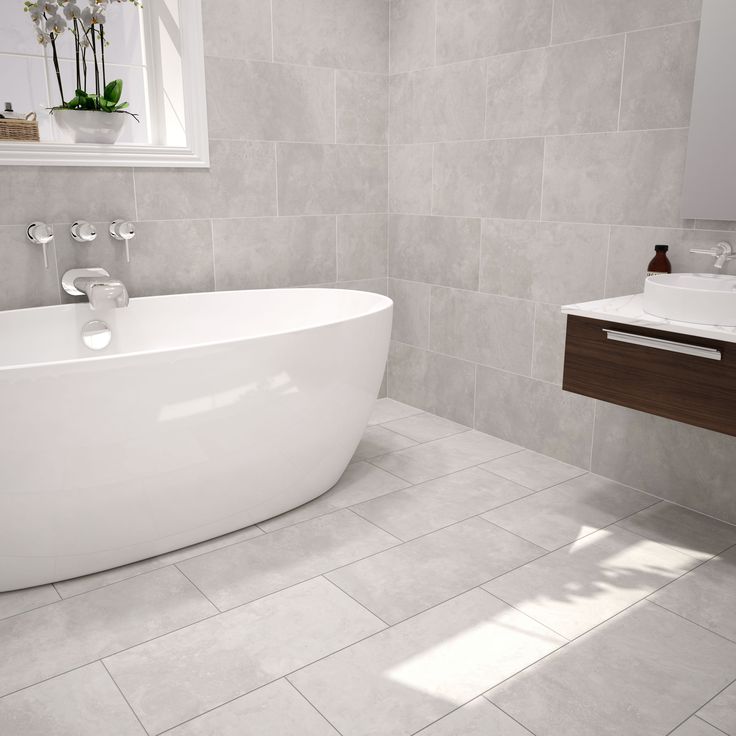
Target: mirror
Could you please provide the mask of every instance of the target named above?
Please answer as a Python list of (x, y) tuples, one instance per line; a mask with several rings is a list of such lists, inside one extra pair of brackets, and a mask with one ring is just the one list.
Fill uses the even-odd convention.
[(736, 186), (733, 179), (736, 174), (736, 2), (732, 0), (704, 0), (703, 5), (687, 157), (682, 213), (684, 219), (723, 220), (736, 220)]
[(208, 166), (208, 152), (201, 11), (200, 0), (4, 0), (0, 15), (0, 164), (126, 166)]

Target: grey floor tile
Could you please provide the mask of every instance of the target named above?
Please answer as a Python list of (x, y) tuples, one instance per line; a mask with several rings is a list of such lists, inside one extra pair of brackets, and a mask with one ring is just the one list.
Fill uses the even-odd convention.
[(407, 437), (417, 442), (427, 442), (467, 431), (468, 427), (428, 413), (422, 413), (385, 423), (384, 427)]
[(169, 567), (10, 618), (0, 622), (0, 694), (5, 694), (48, 678), (205, 618), (217, 611), (176, 568)]
[(671, 732), (670, 736), (723, 736), (724, 732), (714, 727), (696, 716), (693, 716), (676, 729)]
[(736, 526), (721, 522), (709, 517), (679, 506), (665, 502), (661, 502), (619, 522), (618, 525), (647, 538), (675, 548), (684, 553), (702, 560), (708, 559), (736, 543)]
[(694, 711), (736, 677), (736, 646), (709, 632), (657, 606), (643, 602), (620, 614), (610, 622), (591, 632), (487, 694), (492, 701), (538, 736), (664, 736), (690, 716)]
[(565, 640), (478, 588), (406, 621), (288, 676), (290, 680), (344, 736), (406, 736), (426, 726), (562, 645)]
[(736, 736), (736, 682), (733, 683), (702, 708), (698, 713), (703, 719), (731, 736)]
[(558, 548), (656, 503), (657, 499), (601, 477), (586, 474), (484, 514), (484, 518), (549, 550)]
[(258, 524), (264, 531), (270, 532), (356, 504), (385, 495), (408, 486), (407, 482), (367, 462), (359, 461), (350, 464), (341, 478), (334, 487), (315, 500), (279, 516)]
[(492, 578), (544, 554), (544, 550), (481, 519), (473, 518), (435, 532), (332, 572), (327, 577), (387, 623), (394, 624), (464, 592)]
[(45, 585), (36, 587), (19, 590), (0, 593), (0, 619), (4, 618), (35, 609), (61, 599), (52, 585)]
[(421, 413), (422, 410), (397, 401), (390, 398), (383, 398), (377, 400), (374, 407), (368, 422), (369, 426), (383, 423)]
[(534, 491), (539, 491), (586, 473), (583, 469), (567, 464), (555, 459), (529, 450), (526, 450), (512, 455), (494, 460), (481, 466), (482, 468), (522, 485)]
[(519, 451), (521, 448), (508, 442), (477, 431), (469, 431), (459, 434), (372, 459), (373, 463), (413, 483), (418, 483), (461, 470), (506, 455)]
[(354, 511), (402, 540), (409, 540), (471, 517), (520, 498), (530, 493), (529, 489), (476, 468), (471, 468), (398, 491), (355, 506)]
[(0, 699), (0, 733), (10, 736), (99, 736), (108, 734), (116, 736), (147, 736), (144, 730), (102, 664), (95, 662)]
[(398, 543), (395, 538), (348, 510), (342, 510), (286, 528), (179, 563), (180, 569), (200, 590), (222, 610), (246, 603), (388, 548)]
[(233, 544), (258, 536), (263, 533), (256, 525), (209, 540), (127, 565), (56, 583), (54, 586), (63, 599), (114, 583), (157, 569)]
[(491, 581), (483, 586), (489, 592), (566, 637), (572, 639), (594, 627), (682, 575), (698, 564), (697, 560), (668, 547), (645, 539), (621, 529), (610, 526)]
[(244, 736), (249, 733), (255, 736), (339, 736), (335, 730), (287, 680), (281, 679), (237, 699), (171, 730), (167, 736)]
[(416, 736), (532, 736), (529, 731), (504, 713), (485, 698), (480, 697), (463, 706), (435, 723), (418, 732)]
[(128, 701), (149, 732), (157, 733), (199, 715), (372, 634), (384, 627), (380, 621), (330, 583), (321, 578), (306, 582), (121, 653), (106, 660), (106, 665)]
[(736, 576), (736, 546), (652, 595), (652, 600), (670, 610), (732, 640), (736, 641)]
[(409, 438), (386, 429), (381, 425), (375, 425), (367, 428), (354, 454), (351, 462), (365, 460), (416, 445), (415, 441)]

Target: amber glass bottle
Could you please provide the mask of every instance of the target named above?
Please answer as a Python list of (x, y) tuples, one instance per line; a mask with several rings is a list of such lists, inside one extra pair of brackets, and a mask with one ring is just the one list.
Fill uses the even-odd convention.
[(655, 246), (655, 256), (650, 262), (647, 269), (647, 276), (650, 276), (664, 273), (669, 275), (672, 271), (671, 264), (666, 254), (668, 253), (669, 245), (659, 244)]

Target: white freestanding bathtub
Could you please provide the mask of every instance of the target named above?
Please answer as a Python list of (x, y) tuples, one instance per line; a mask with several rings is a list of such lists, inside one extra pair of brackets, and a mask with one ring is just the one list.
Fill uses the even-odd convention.
[[(129, 308), (94, 313), (87, 303), (0, 312), (0, 592), (69, 578), (135, 561), (211, 538), (270, 518), (315, 498), (337, 482), (358, 444), (382, 380), (391, 329), (392, 300), (367, 292), (326, 289), (276, 289), (131, 299)], [(94, 319), (103, 319), (112, 328), (112, 343), (99, 353), (87, 348), (80, 338), (82, 326)]]

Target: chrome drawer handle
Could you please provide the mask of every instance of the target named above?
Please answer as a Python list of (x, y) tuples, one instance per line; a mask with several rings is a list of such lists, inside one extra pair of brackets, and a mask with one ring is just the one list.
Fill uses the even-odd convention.
[(607, 329), (603, 329), (609, 340), (642, 346), (714, 360), (722, 360), (722, 355), (720, 350), (713, 348), (687, 344), (664, 339), (651, 337)]

